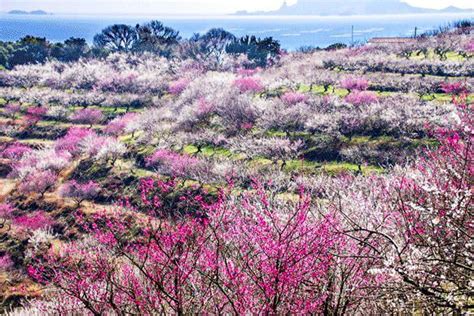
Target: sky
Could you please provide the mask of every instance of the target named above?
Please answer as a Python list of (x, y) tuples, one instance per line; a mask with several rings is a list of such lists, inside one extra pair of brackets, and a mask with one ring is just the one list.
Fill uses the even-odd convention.
[[(41, 9), (49, 12), (58, 13), (91, 14), (101, 14), (105, 13), (116, 14), (142, 14), (146, 13), (151, 14), (222, 14), (231, 13), (240, 10), (256, 11), (261, 10), (274, 10), (279, 8), (282, 4), (284, 0), (0, 0), (0, 12), (4, 12), (15, 9), (24, 10), (32, 10)], [(402, 0), (414, 6), (440, 9), (451, 5), (463, 8), (474, 8), (474, 0)], [(298, 0), (287, 0), (288, 4), (293, 4)]]

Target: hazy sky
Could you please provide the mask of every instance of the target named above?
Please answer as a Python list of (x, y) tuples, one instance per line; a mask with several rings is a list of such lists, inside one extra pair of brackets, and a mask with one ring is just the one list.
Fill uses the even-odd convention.
[[(15, 9), (28, 10), (40, 9), (55, 13), (91, 13), (99, 14), (103, 13), (118, 14), (139, 14), (143, 13), (154, 14), (209, 14), (230, 13), (239, 10), (247, 10), (251, 11), (260, 10), (271, 10), (279, 8), (284, 0), (0, 0), (0, 11), (7, 11)], [(431, 8), (443, 8), (452, 5), (463, 8), (474, 8), (474, 0), (403, 0), (403, 1), (415, 6)], [(295, 3), (298, 0), (288, 0), (289, 4)], [(384, 0), (379, 0), (382, 4)]]

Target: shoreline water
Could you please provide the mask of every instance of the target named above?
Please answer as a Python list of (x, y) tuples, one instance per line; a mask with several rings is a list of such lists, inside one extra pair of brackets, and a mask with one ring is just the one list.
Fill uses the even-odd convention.
[(203, 33), (214, 27), (221, 27), (240, 36), (248, 34), (263, 37), (271, 36), (279, 40), (285, 49), (294, 50), (302, 46), (317, 46), (324, 47), (337, 42), (348, 44), (351, 42), (351, 26), (355, 28), (354, 37), (356, 42), (364, 42), (373, 37), (386, 36), (411, 36), (416, 26), (421, 33), (453, 21), (463, 19), (473, 19), (473, 13), (413, 14), (397, 15), (339, 16), (245, 16), (231, 15), (183, 16), (144, 15), (140, 16), (132, 15), (69, 15), (65, 14), (41, 16), (29, 15), (13, 15), (0, 13), (0, 41), (12, 41), (26, 35), (45, 37), (53, 42), (62, 41), (72, 36), (85, 38), (91, 44), (94, 35), (107, 25), (121, 23), (132, 25), (148, 21), (152, 19), (157, 19), (179, 31), (183, 37), (191, 37), (195, 32)]

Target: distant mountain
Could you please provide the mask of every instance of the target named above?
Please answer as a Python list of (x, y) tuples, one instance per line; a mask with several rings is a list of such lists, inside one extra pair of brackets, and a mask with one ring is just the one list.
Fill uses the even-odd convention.
[(415, 7), (403, 2), (399, 0), (299, 0), (296, 4), (290, 6), (285, 2), (280, 9), (273, 11), (263, 11), (255, 12), (239, 11), (234, 14), (239, 15), (323, 15), (373, 15), (396, 14), (436, 13), (470, 12), (474, 12), (473, 10), (467, 10), (461, 9), (451, 6), (442, 10), (438, 10)]
[(47, 12), (42, 10), (27, 11), (19, 10), (11, 10), (13, 11), (9, 11), (8, 14), (19, 15), (49, 15), (51, 14)]

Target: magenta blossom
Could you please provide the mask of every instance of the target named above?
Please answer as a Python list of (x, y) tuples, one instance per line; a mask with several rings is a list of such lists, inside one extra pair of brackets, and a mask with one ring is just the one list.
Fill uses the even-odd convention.
[(49, 170), (43, 171), (36, 171), (29, 174), (22, 180), (18, 188), (21, 193), (26, 194), (34, 193), (38, 193), (42, 196), (51, 188), (55, 185), (57, 179), (57, 175), (53, 172)]
[(242, 77), (244, 78), (239, 78), (234, 81), (233, 86), (239, 89), (239, 91), (243, 93), (248, 92), (256, 93), (261, 92), (263, 91), (264, 87), (260, 80), (258, 78), (252, 77)]
[(358, 106), (365, 105), (369, 105), (377, 102), (378, 100), (376, 93), (368, 91), (354, 91), (345, 97), (345, 101), (351, 104)]
[(88, 137), (95, 136), (95, 132), (90, 129), (84, 128), (73, 127), (68, 130), (67, 135), (55, 141), (55, 150), (59, 152), (66, 151), (73, 155), (79, 154), (80, 150), (80, 145), (83, 140)]
[(73, 122), (83, 124), (87, 124), (91, 125), (101, 123), (104, 118), (102, 111), (101, 111), (97, 109), (85, 108), (86, 109), (81, 109), (76, 111), (72, 116), (71, 118)]
[(367, 79), (361, 77), (349, 76), (345, 78), (340, 82), (342, 88), (349, 90), (357, 90), (362, 91), (367, 89), (369, 85)]
[(189, 176), (191, 170), (201, 165), (199, 159), (183, 154), (176, 153), (172, 151), (164, 149), (160, 149), (152, 155), (146, 159), (146, 165), (149, 167), (153, 167), (162, 173), (180, 177)]
[(10, 204), (6, 203), (0, 203), (0, 218), (11, 218), (14, 211), (14, 207)]
[(182, 78), (170, 83), (168, 90), (169, 93), (173, 95), (178, 95), (182, 93), (188, 86), (191, 81), (187, 78)]
[(308, 97), (304, 94), (296, 92), (288, 92), (281, 96), (281, 100), (287, 105), (294, 105), (299, 103), (303, 103), (307, 101), (308, 99)]
[(31, 152), (31, 148), (28, 146), (24, 145), (20, 143), (15, 143), (9, 146), (1, 152), (0, 153), (0, 157), (14, 160), (18, 160), (22, 158), (24, 154)]
[(18, 217), (13, 220), (14, 225), (20, 226), (21, 228), (31, 230), (35, 230), (42, 229), (53, 226), (55, 222), (50, 216), (43, 211), (37, 211), (30, 214)]
[(120, 117), (115, 118), (114, 120), (110, 121), (108, 125), (106, 126), (105, 131), (108, 134), (117, 136), (121, 134), (126, 130), (127, 126), (138, 118), (138, 117), (137, 113), (126, 113), (126, 114)]

